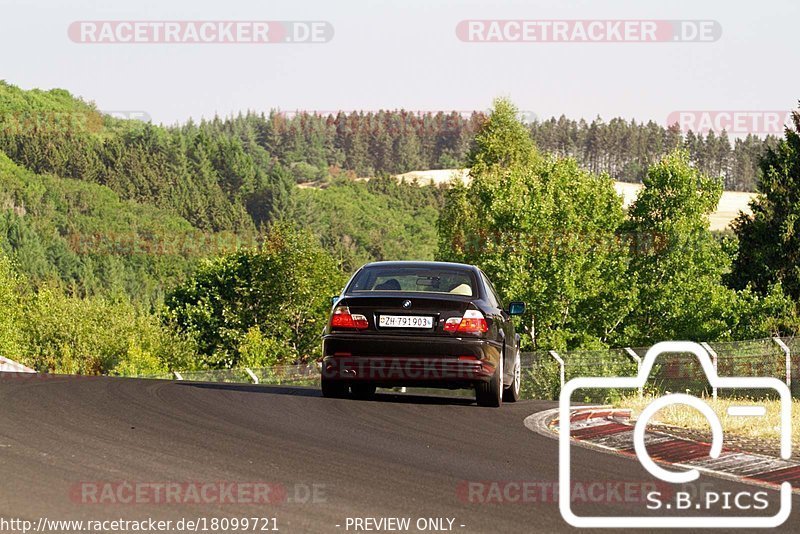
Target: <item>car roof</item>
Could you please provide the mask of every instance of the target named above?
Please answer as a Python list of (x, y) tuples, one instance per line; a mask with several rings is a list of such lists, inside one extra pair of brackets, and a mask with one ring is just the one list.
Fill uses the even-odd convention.
[(448, 268), (462, 270), (467, 270), (475, 272), (478, 272), (478, 268), (473, 265), (449, 262), (425, 261), (379, 261), (366, 264), (361, 268), (374, 267), (409, 267), (432, 268)]

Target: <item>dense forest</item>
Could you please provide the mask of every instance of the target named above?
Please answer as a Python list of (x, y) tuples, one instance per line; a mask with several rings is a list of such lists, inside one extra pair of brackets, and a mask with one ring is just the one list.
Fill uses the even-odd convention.
[(93, 107), (61, 90), (28, 92), (0, 83), (0, 196), (0, 236), (5, 236), (2, 245), (34, 284), (56, 279), (76, 295), (85, 296), (120, 291), (137, 301), (156, 306), (164, 297), (164, 288), (189, 273), (198, 259), (234, 249), (243, 244), (256, 245), (263, 237), (263, 228), (279, 220), (291, 220), (314, 229), (348, 269), (361, 262), (404, 254), (412, 257), (431, 258), (435, 249), (435, 223), (442, 196), (440, 189), (397, 183), (387, 177), (358, 183), (344, 175), (330, 178), (328, 188), (302, 190), (295, 185), (292, 162), (283, 162), (258, 143), (257, 129), (245, 129), (232, 136), (219, 122), (168, 128), (103, 116)]
[(775, 147), (778, 139), (771, 135), (763, 138), (751, 134), (731, 141), (725, 132), (717, 133), (710, 131), (705, 135), (688, 131), (684, 136), (676, 126), (666, 128), (653, 122), (639, 123), (616, 118), (606, 123), (598, 117), (591, 122), (570, 120), (562, 117), (530, 125), (532, 137), (539, 149), (562, 156), (574, 157), (581, 166), (594, 173), (607, 173), (616, 180), (630, 182), (642, 182), (649, 167), (676, 149), (683, 148), (688, 152), (690, 160), (702, 173), (722, 178), (723, 189), (733, 191), (755, 191), (760, 177), (759, 159), (763, 156), (767, 147)]
[[(323, 115), (303, 112), (289, 115), (273, 112), (267, 115), (251, 113), (228, 119), (218, 118), (200, 125), (201, 129), (216, 133), (226, 132), (242, 139), (246, 146), (260, 146), (289, 169), (297, 182), (322, 181), (343, 172), (359, 177), (402, 173), (413, 170), (459, 168), (464, 167), (476, 132), (486, 118), (484, 113), (433, 112), (417, 113), (401, 111), (355, 112)], [(725, 190), (755, 191), (759, 177), (758, 161), (767, 146), (774, 146), (778, 140), (772, 136), (763, 138), (753, 135), (731, 141), (725, 132), (702, 135), (689, 131), (684, 136), (676, 126), (663, 127), (652, 121), (645, 123), (616, 118), (607, 123), (598, 117), (591, 122), (570, 120), (563, 116), (525, 124), (539, 150), (563, 157), (574, 157), (581, 166), (594, 173), (606, 173), (620, 181), (641, 182), (651, 164), (678, 148), (686, 148), (692, 162), (704, 173), (722, 177)]]
[[(325, 316), (328, 297), (357, 266), (381, 259), (462, 259), (476, 262), (497, 277), (505, 297), (520, 296), (549, 310), (580, 280), (604, 280), (619, 268), (642, 280), (653, 275), (651, 263), (634, 268), (637, 260), (616, 249), (607, 252), (604, 273), (583, 273), (562, 257), (558, 258), (577, 278), (551, 276), (525, 282), (545, 292), (532, 294), (496, 265), (509, 251), (484, 242), (475, 250), (459, 250), (457, 238), (475, 222), (459, 216), (502, 191), (492, 186), (481, 192), (493, 176), (505, 176), (522, 191), (550, 188), (541, 211), (553, 210), (546, 199), (581, 193), (576, 211), (562, 214), (578, 235), (603, 228), (605, 238), (622, 233), (662, 234), (662, 223), (628, 228), (619, 199), (607, 186), (612, 178), (644, 182), (650, 189), (707, 187), (747, 189), (762, 185), (770, 188), (757, 234), (744, 218), (736, 228), (752, 245), (740, 255), (735, 237), (703, 237), (704, 265), (690, 277), (707, 282), (729, 317), (721, 321), (684, 314), (662, 332), (720, 340), (782, 332), (795, 326), (796, 272), (776, 267), (750, 274), (742, 266), (768, 237), (781, 238), (797, 202), (783, 200), (783, 167), (793, 169), (791, 140), (748, 138), (730, 143), (726, 136), (681, 134), (674, 129), (619, 120), (576, 122), (562, 118), (532, 123), (510, 120), (507, 105), (488, 114), (384, 112), (329, 115), (254, 113), (168, 127), (112, 118), (64, 90), (24, 91), (0, 81), (0, 318), (0, 353), (45, 370), (85, 373), (152, 374), (171, 369), (268, 365), (313, 359), (318, 349), (314, 336)], [(526, 346), (595, 346), (647, 340), (649, 321), (664, 310), (634, 310), (637, 298), (621, 288), (622, 277), (613, 277), (593, 295), (575, 297), (564, 310), (543, 311), (537, 327), (543, 335)], [(471, 189), (398, 182), (389, 175), (410, 170), (466, 166), (482, 179)], [(536, 156), (522, 167), (497, 168), (495, 146), (485, 141), (497, 123), (515, 137), (497, 142)], [(264, 296), (266, 290), (272, 295), (308, 295), (287, 305), (291, 323), (274, 313), (280, 301)], [(514, 246), (522, 269), (531, 269), (548, 256), (529, 255), (519, 241)], [(768, 265), (780, 265), (790, 241), (770, 243)], [(701, 232), (706, 202), (688, 227)], [(476, 228), (471, 238), (493, 235), (499, 228)], [(662, 183), (660, 175), (685, 177), (681, 184)], [(600, 306), (600, 300), (617, 303), (612, 312)], [(511, 242), (524, 234), (505, 228)], [(504, 222), (514, 221), (518, 214), (499, 214)], [(676, 254), (667, 264), (682, 270)], [(629, 285), (645, 295), (648, 288)]]

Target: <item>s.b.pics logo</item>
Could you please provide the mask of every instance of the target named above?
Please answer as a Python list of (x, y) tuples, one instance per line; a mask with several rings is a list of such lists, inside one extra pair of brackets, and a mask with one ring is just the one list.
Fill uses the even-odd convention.
[[(791, 393), (787, 385), (775, 377), (719, 377), (709, 354), (703, 346), (694, 342), (671, 341), (656, 344), (646, 353), (636, 377), (582, 377), (571, 380), (562, 387), (559, 410), (560, 454), (559, 506), (563, 518), (573, 526), (589, 528), (744, 528), (775, 527), (785, 522), (791, 511), (792, 486), (780, 473), (799, 469), (791, 461)], [(769, 403), (777, 413), (770, 424), (780, 427), (780, 459), (726, 449), (721, 416), (703, 399), (683, 393), (667, 394), (656, 398), (644, 408), (634, 425), (608, 424), (608, 431), (587, 429), (574, 421), (571, 400), (576, 391), (608, 389), (636, 392), (645, 385), (660, 354), (694, 354), (714, 391), (747, 392), (747, 397), (770, 399)], [(633, 514), (604, 516), (579, 514), (569, 492), (572, 483), (571, 448), (574, 440), (593, 432), (605, 435), (602, 439), (615, 441), (617, 450), (634, 454), (643, 468), (661, 484), (667, 483), (671, 490), (647, 495), (647, 505)], [(669, 435), (648, 434), (647, 425), (660, 410), (678, 404), (696, 410), (706, 419), (711, 430), (710, 443), (677, 439)], [(713, 404), (718, 411), (724, 404), (728, 417), (753, 418), (754, 424), (764, 419), (768, 409), (763, 406), (725, 402)], [(770, 503), (768, 490), (735, 482), (722, 484), (719, 478), (707, 478), (711, 481), (699, 481), (702, 471), (753, 481), (780, 485), (780, 503)], [(751, 476), (767, 469), (773, 476)]]

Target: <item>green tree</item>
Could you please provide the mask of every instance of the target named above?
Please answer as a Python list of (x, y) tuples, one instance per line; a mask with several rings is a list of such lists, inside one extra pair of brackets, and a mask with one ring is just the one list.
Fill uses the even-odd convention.
[(495, 100), (492, 112), (475, 136), (474, 146), (468, 157), (468, 164), (474, 174), (479, 174), (495, 166), (508, 168), (517, 164), (524, 164), (530, 162), (536, 154), (533, 142), (526, 127), (518, 118), (519, 111), (514, 104), (508, 100), (500, 98)]
[(638, 289), (640, 304), (632, 314), (626, 327), (626, 335), (631, 343), (646, 343), (667, 339), (685, 338), (703, 341), (731, 337), (732, 310), (735, 306), (736, 294), (721, 283), (723, 273), (729, 268), (729, 259), (709, 229), (708, 217), (716, 208), (722, 193), (721, 180), (705, 176), (692, 166), (686, 151), (676, 151), (649, 168), (641, 193), (630, 209), (627, 227), (634, 244), (630, 273)]
[(20, 360), (23, 354), (22, 344), (23, 340), (21, 330), (21, 284), (18, 275), (14, 272), (10, 261), (0, 248), (0, 355), (16, 360)]
[[(234, 368), (245, 362), (250, 365), (306, 361), (319, 355), (320, 335), (330, 308), (330, 296), (340, 292), (344, 279), (335, 262), (310, 233), (285, 225), (277, 225), (270, 230), (260, 249), (244, 249), (203, 263), (188, 281), (174, 290), (167, 298), (167, 318), (175, 323), (186, 333), (197, 339), (203, 365), (212, 368)], [(269, 352), (281, 349), (282, 355)]]
[(100, 297), (79, 298), (68, 296), (58, 287), (48, 286), (41, 288), (25, 302), (23, 331), (27, 361), (39, 371), (85, 375), (110, 374), (160, 374), (168, 370), (192, 368), (194, 351), (191, 341), (179, 338), (168, 325), (162, 325), (157, 316), (140, 310), (124, 300), (113, 300)]
[(759, 184), (759, 195), (751, 202), (752, 215), (741, 214), (734, 224), (734, 229), (739, 239), (739, 246), (730, 280), (734, 287), (742, 288), (750, 285), (758, 292), (765, 293), (773, 283), (780, 282), (787, 293), (796, 300), (800, 300), (800, 113), (793, 112), (794, 129), (786, 129), (784, 139), (773, 148), (769, 148), (760, 163), (761, 177)]
[(517, 117), (516, 109), (508, 101), (499, 100), (484, 127), (476, 136), (476, 147), (471, 154), (470, 186), (455, 186), (448, 194), (439, 225), (439, 258), (479, 265), (497, 285), (504, 298), (527, 301), (529, 308), (525, 322), (534, 326), (535, 346), (562, 348), (598, 346), (614, 341), (620, 324), (633, 303), (624, 279), (626, 252), (614, 234), (624, 219), (621, 200), (608, 177), (598, 177), (580, 169), (574, 160), (540, 157)]

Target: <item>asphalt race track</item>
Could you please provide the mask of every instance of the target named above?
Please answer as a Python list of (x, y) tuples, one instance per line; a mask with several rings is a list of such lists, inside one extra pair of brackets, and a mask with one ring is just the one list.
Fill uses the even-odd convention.
[[(345, 526), (347, 517), (402, 517), (454, 519), (453, 532), (569, 532), (555, 502), (469, 502), (462, 490), (467, 481), (558, 481), (557, 441), (533, 433), (522, 424), (527, 415), (556, 406), (553, 402), (526, 401), (496, 409), (477, 407), (467, 399), (384, 394), (371, 401), (323, 399), (315, 389), (104, 378), (18, 378), (0, 377), (0, 518), (99, 520), (120, 518), (173, 520), (221, 517), (275, 517), (281, 532), (354, 532)], [(223, 503), (85, 503), (79, 491), (88, 483), (230, 482), (266, 482), (285, 489), (285, 498), (269, 504)], [(581, 448), (572, 455), (576, 478), (585, 481), (650, 480), (635, 461)], [(631, 505), (606, 502), (580, 508), (583, 513), (624, 514)], [(718, 489), (736, 491), (753, 487), (714, 479)], [(783, 528), (786, 532), (798, 528), (796, 518), (800, 500), (794, 496), (794, 513)]]

